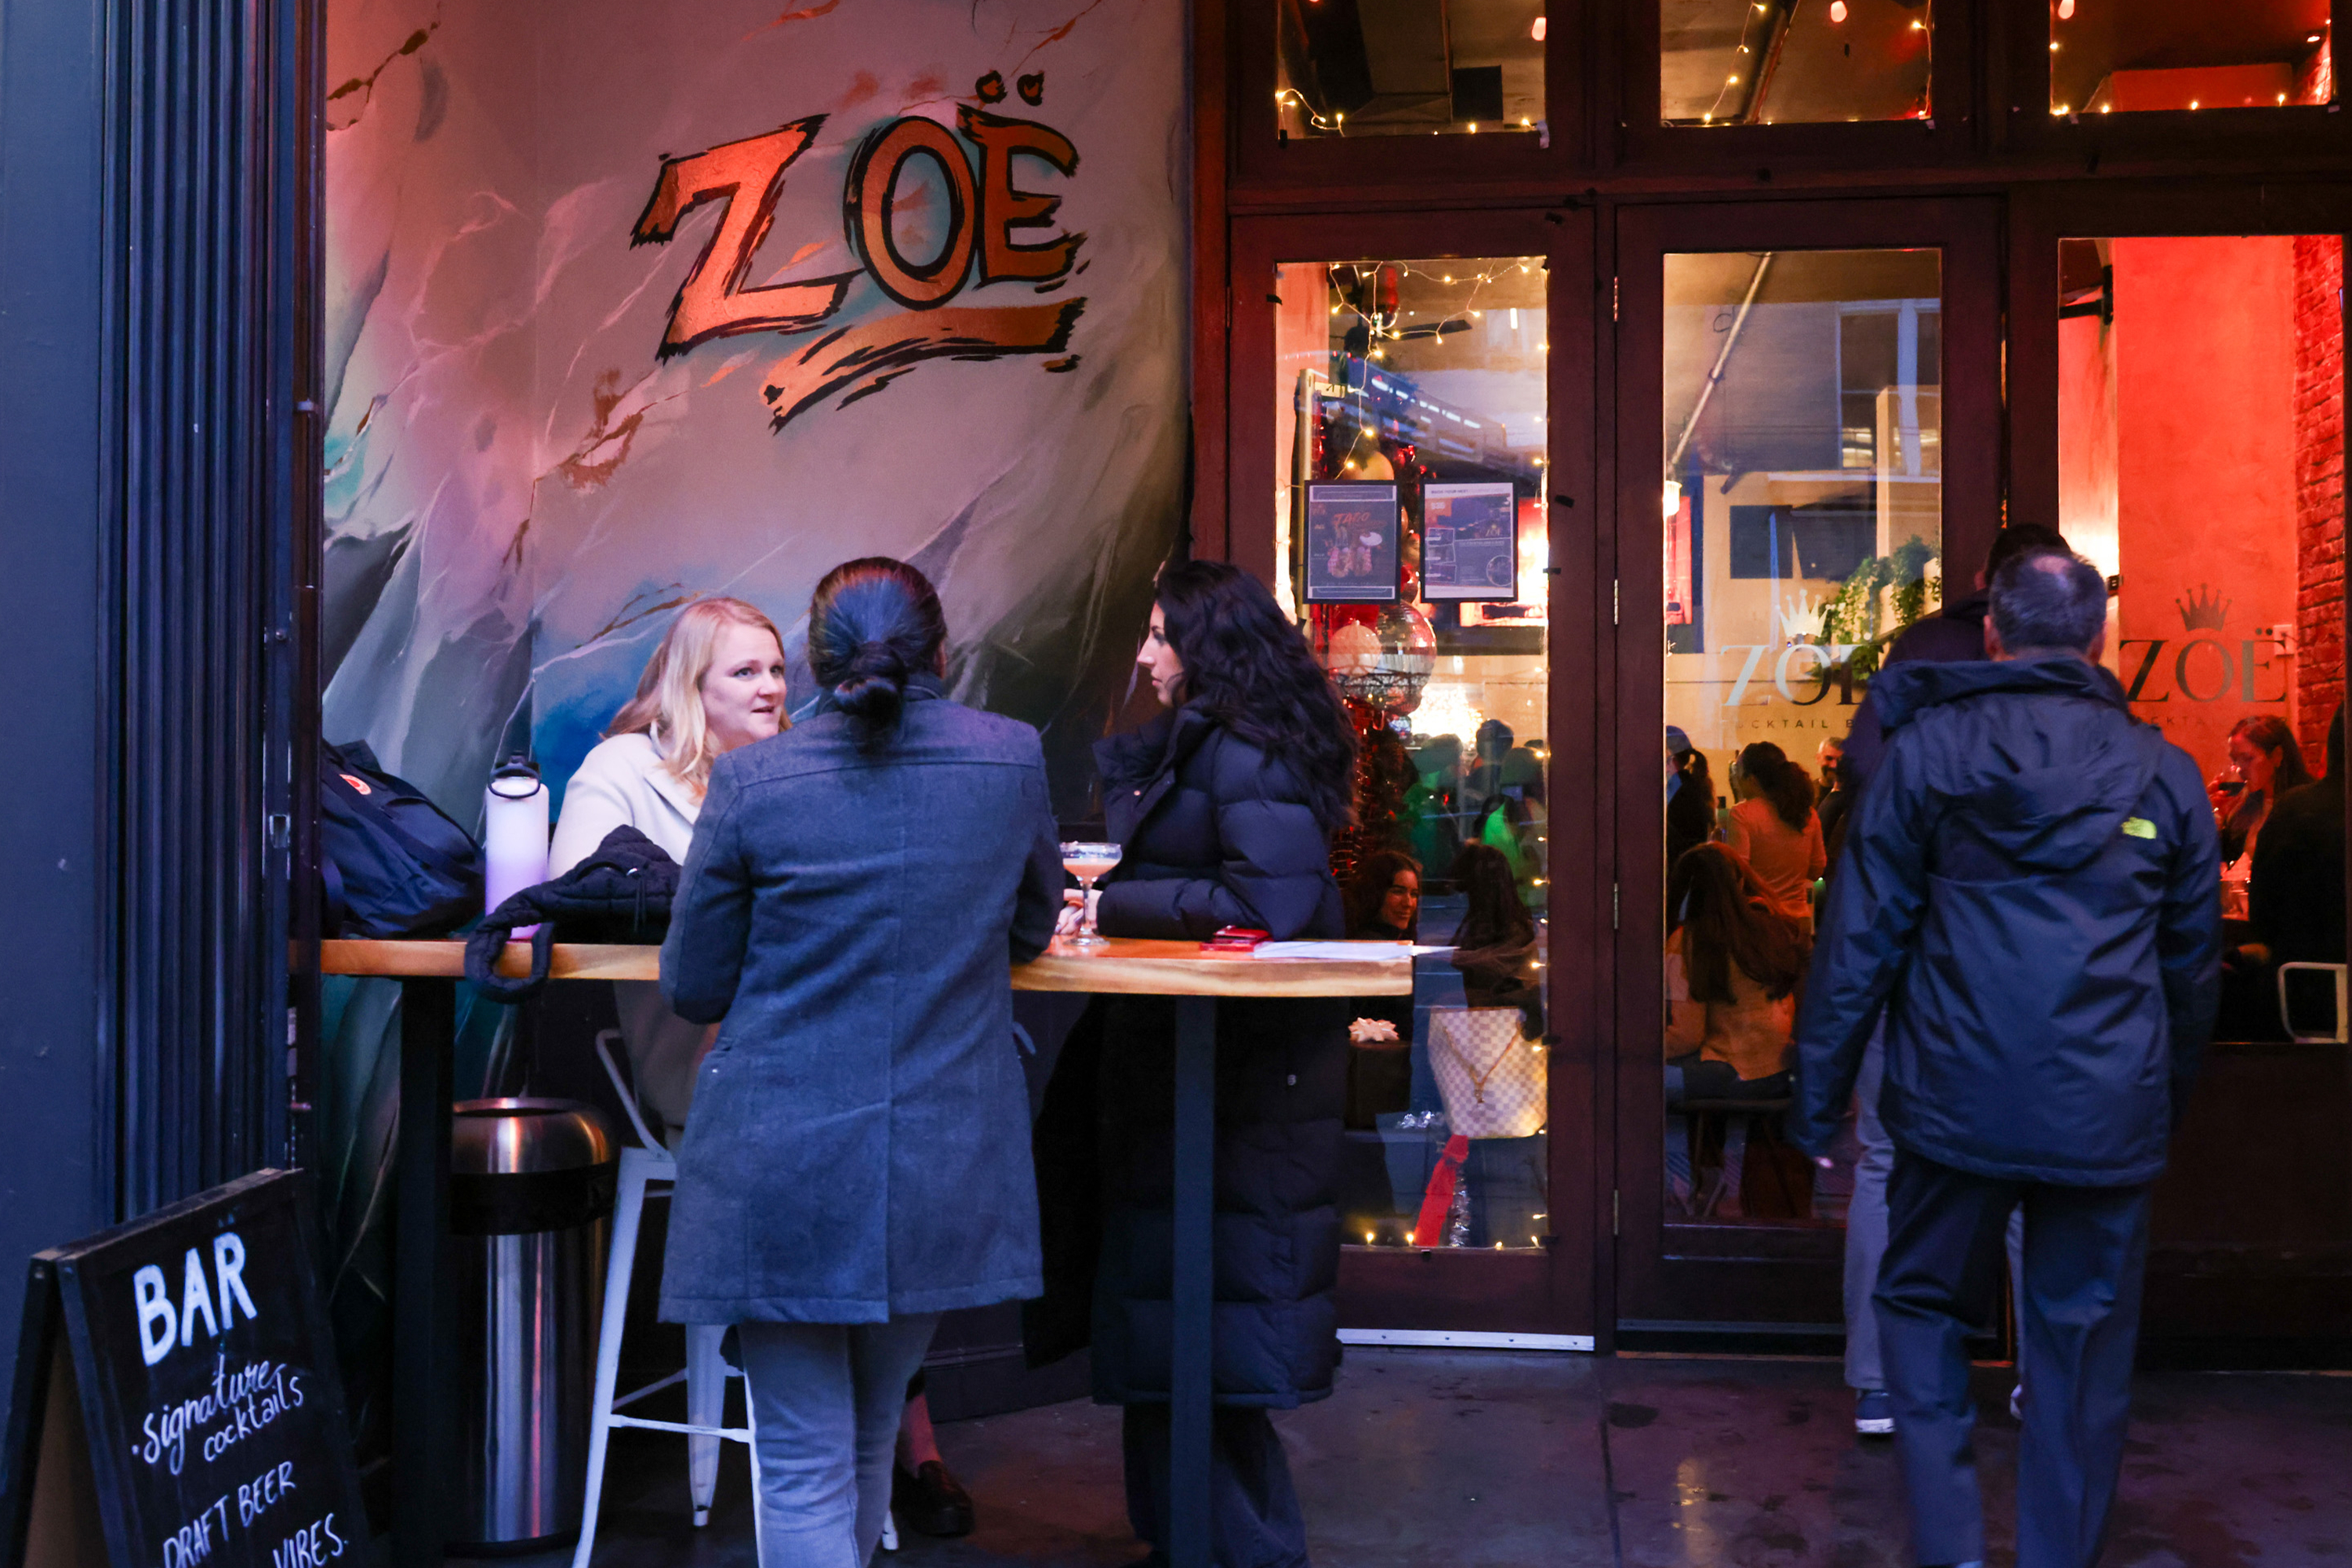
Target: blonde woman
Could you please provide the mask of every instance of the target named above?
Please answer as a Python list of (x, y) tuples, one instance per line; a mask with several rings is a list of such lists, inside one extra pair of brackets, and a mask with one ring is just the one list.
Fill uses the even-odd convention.
[[(549, 876), (558, 878), (593, 853), (614, 827), (633, 826), (683, 865), (702, 805), (711, 764), (719, 755), (775, 735), (786, 727), (784, 664), (780, 634), (767, 616), (741, 600), (719, 597), (698, 600), (680, 612), (644, 669), (635, 693), (572, 777), (551, 843)], [(614, 984), (620, 1026), (639, 1098), (675, 1147), (687, 1119), (706, 1029), (672, 1014), (653, 982), (626, 982)]]

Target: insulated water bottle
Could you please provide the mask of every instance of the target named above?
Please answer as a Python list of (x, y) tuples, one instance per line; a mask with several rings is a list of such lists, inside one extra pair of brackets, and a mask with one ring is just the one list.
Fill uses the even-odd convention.
[[(495, 770), (485, 796), (485, 912), (495, 910), (512, 894), (547, 880), (550, 835), (549, 794), (534, 764), (518, 754)], [(517, 940), (528, 939), (537, 927), (517, 927), (511, 934)]]

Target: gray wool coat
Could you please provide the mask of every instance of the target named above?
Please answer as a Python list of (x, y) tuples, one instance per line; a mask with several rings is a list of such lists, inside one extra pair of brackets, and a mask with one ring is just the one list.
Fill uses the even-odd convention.
[(898, 732), (863, 751), (853, 721), (833, 710), (716, 763), (662, 952), (662, 992), (681, 1016), (724, 1026), (702, 1068), (679, 1158), (660, 1300), (664, 1321), (856, 1323), (1034, 1297), (1042, 1292), (1036, 1197), (1008, 972), (1049, 942), (1064, 882), (1039, 738), (1029, 726), (949, 701), (928, 677), (911, 684)]

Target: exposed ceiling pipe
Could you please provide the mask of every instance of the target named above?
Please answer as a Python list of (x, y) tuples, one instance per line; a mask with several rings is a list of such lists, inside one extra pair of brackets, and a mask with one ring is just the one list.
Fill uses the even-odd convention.
[(1665, 463), (1665, 474), (1670, 479), (1675, 475), (1695, 435), (1698, 424), (1722, 378), (1776, 253), (1765, 252), (1761, 256), (1727, 335), (1727, 339), (1685, 424)]
[(1765, 104), (1778, 69), (1787, 40), (1793, 27), (1799, 0), (1790, 0), (1789, 4), (1772, 15), (1770, 35), (1764, 44), (1762, 59), (1751, 77), (1752, 87), (1741, 120), (1743, 123), (1754, 124), (1761, 121)]

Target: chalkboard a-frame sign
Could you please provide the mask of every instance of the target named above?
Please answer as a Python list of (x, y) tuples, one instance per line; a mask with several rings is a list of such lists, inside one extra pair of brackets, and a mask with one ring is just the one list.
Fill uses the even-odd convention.
[(104, 1562), (115, 1568), (315, 1568), (366, 1556), (367, 1532), (331, 1339), (315, 1276), (310, 1179), (301, 1173), (263, 1171), (33, 1260), (8, 1420), (5, 1504), (6, 1558), (27, 1568), (64, 1568)]

